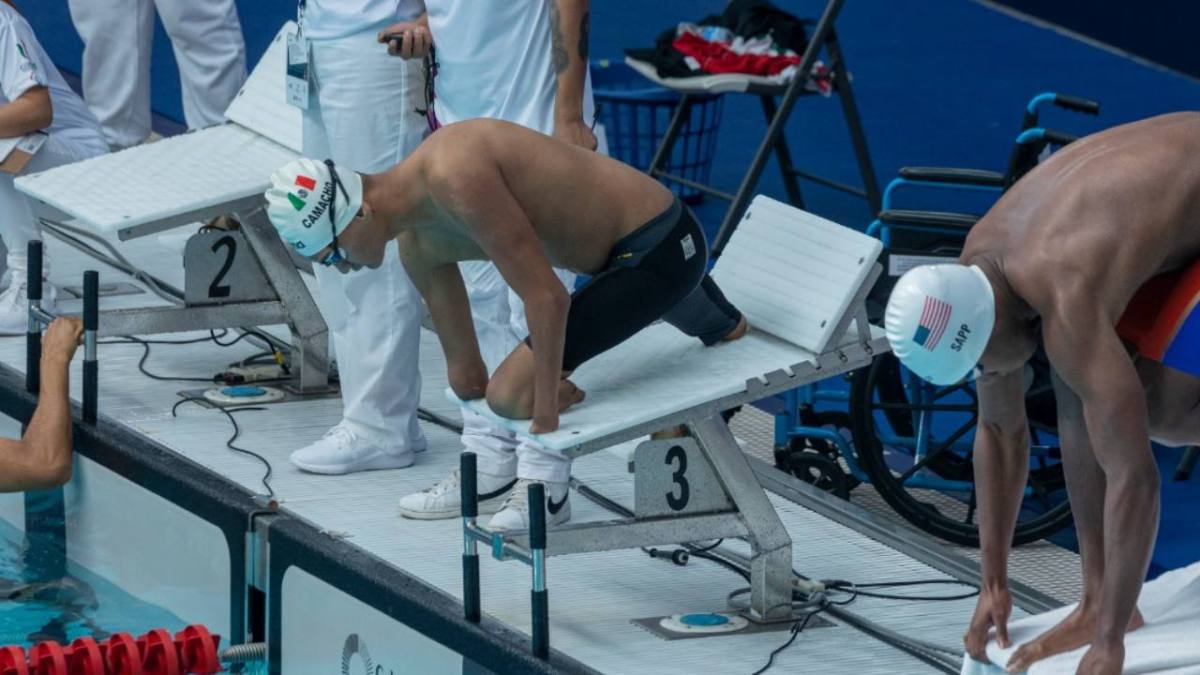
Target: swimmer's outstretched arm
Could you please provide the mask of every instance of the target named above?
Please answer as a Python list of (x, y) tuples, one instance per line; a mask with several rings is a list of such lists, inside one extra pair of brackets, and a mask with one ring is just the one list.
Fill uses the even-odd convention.
[(41, 386), (38, 405), (23, 438), (19, 440), (0, 439), (0, 492), (48, 489), (62, 485), (70, 479), (72, 470), (71, 420), (69, 401), (69, 366), (82, 334), (82, 324), (77, 318), (59, 318), (51, 324), (43, 339), (43, 355), (41, 361)]
[(1160, 476), (1150, 448), (1147, 408), (1144, 392), (1133, 363), (1113, 328), (1116, 322), (1094, 310), (1076, 307), (1069, 318), (1052, 315), (1044, 319), (1044, 340), (1052, 366), (1065, 383), (1080, 397), (1090, 443), (1106, 480), (1103, 517), (1104, 573), (1092, 647), (1081, 662), (1080, 673), (1119, 673), (1124, 656), (1123, 640), (1137, 603), (1158, 527)]
[[(566, 321), (571, 298), (555, 274), (527, 215), (508, 187), (497, 163), (493, 158), (467, 154), (451, 155), (459, 150), (448, 148), (430, 182), (430, 191), (440, 206), (469, 228), (470, 236), (489, 259), (493, 261), (504, 280), (523, 301), (534, 354), (534, 402), (531, 429), (534, 433), (546, 433), (558, 429), (558, 395), (562, 369)], [(572, 198), (565, 195), (556, 198)]]
[(428, 307), (446, 358), (448, 381), (451, 388), (461, 400), (473, 400), (484, 397), (488, 381), (488, 374), (481, 356), (471, 314), (468, 296), (457, 263), (436, 261), (426, 248), (427, 243), (414, 233), (405, 233), (398, 238), (401, 259), (408, 274)]
[(995, 627), (999, 644), (1008, 647), (1007, 621), (1012, 607), (1007, 574), (1007, 561), (1028, 474), (1029, 438), (1025, 409), (1022, 371), (1018, 370), (1006, 373), (986, 373), (978, 379), (979, 416), (974, 444), (974, 470), (981, 549), (981, 592), (964, 643), (968, 654), (977, 661), (987, 662), (986, 651), (989, 627)]

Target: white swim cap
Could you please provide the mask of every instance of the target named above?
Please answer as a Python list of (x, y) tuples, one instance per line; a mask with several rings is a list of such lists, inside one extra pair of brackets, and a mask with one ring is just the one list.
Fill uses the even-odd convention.
[(979, 267), (954, 264), (919, 266), (910, 270), (899, 279), (888, 301), (885, 318), (885, 330), (893, 352), (906, 367), (925, 380), (938, 385), (948, 385), (956, 383), (968, 375), (981, 357), (989, 340), (995, 321), (995, 305), (992, 286)]
[(331, 160), (320, 162), (306, 157), (288, 162), (272, 175), (272, 186), (264, 193), (268, 203), (267, 214), (282, 238), (294, 247), (302, 256), (311, 257), (332, 242), (335, 228), (331, 225), (329, 209), (333, 203), (336, 231), (340, 235), (356, 215), (362, 204), (362, 181), (358, 173), (348, 170), (338, 171)]

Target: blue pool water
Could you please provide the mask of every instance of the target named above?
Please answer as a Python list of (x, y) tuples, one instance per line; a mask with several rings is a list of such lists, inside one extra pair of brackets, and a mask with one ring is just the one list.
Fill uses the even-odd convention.
[[(52, 547), (42, 546), (0, 518), (0, 646), (18, 645), (26, 649), (43, 640), (53, 640), (66, 645), (78, 637), (91, 636), (100, 641), (114, 633), (123, 632), (138, 636), (152, 629), (163, 628), (173, 634), (190, 623), (161, 607), (145, 601), (73, 561), (66, 560), (66, 576), (58, 576), (64, 562)], [(264, 666), (240, 671), (251, 674), (265, 672)]]

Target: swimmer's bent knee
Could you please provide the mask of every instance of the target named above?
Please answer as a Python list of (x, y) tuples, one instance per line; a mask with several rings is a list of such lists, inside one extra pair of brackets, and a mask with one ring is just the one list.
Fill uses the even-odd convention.
[(493, 377), (487, 386), (486, 397), (490, 409), (498, 415), (511, 419), (531, 419), (534, 401), (533, 388), (525, 386), (520, 386), (502, 377)]

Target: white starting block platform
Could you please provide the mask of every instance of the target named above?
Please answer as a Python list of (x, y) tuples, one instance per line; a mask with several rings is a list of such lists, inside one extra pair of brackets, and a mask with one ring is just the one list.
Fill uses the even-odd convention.
[[(529, 434), (529, 422), (508, 420), (493, 414), (482, 398), (465, 405), (549, 449), (575, 458), (659, 430), (686, 424), (692, 438), (650, 442), (638, 448), (634, 462), (637, 497), (633, 517), (608, 523), (561, 527), (549, 532), (546, 553), (552, 555), (746, 536), (751, 545), (750, 617), (763, 622), (793, 617), (792, 541), (721, 416), (723, 411), (868, 365), (874, 355), (888, 350), (882, 331), (868, 324), (864, 300), (880, 274), (880, 241), (761, 195), (753, 201), (711, 274), (731, 303), (743, 312), (752, 328), (745, 338), (709, 347), (665, 324), (654, 325), (577, 369), (571, 379), (588, 394), (584, 401), (560, 415), (560, 429), (548, 434)], [(490, 541), (495, 552), (510, 544), (518, 559), (526, 559), (527, 533), (497, 534), (468, 523), (465, 537)]]
[(286, 103), (284, 88), (286, 36), (297, 29), (292, 22), (282, 28), (226, 112), (229, 122), (17, 179), (17, 188), (42, 204), (46, 219), (66, 221), (100, 236), (114, 236), (124, 241), (199, 223), (228, 213), (238, 216), (240, 230), (195, 234), (183, 260), (188, 271), (183, 296), (176, 307), (129, 308), (105, 314), (100, 321), (100, 335), (130, 335), (285, 324), (291, 328), (292, 389), (304, 393), (326, 393), (328, 369), (328, 332), (322, 317), (298, 273), (290, 252), (266, 217), (264, 193), (275, 169), (297, 156), (301, 148), (301, 112)]

